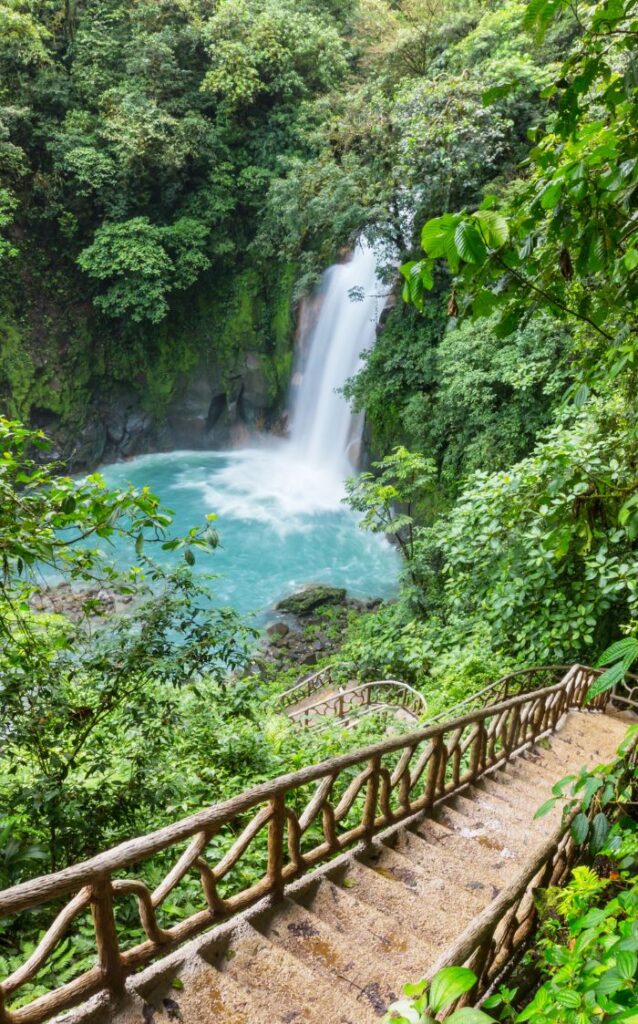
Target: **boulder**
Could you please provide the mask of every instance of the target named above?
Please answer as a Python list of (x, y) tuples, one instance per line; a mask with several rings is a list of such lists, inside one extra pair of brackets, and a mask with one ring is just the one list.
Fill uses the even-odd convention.
[(289, 626), (283, 622), (275, 622), (268, 626), (266, 630), (268, 637), (275, 642), (284, 638), (289, 634), (290, 630)]
[(309, 584), (297, 592), (281, 600), (276, 606), (277, 610), (300, 616), (308, 615), (319, 607), (326, 605), (343, 605), (346, 601), (346, 589), (322, 584)]

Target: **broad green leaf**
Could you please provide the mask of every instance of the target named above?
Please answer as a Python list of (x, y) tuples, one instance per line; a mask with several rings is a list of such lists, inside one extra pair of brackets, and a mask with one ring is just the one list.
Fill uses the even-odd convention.
[(563, 186), (562, 182), (554, 182), (547, 186), (541, 194), (540, 202), (543, 209), (550, 210), (556, 207), (562, 192)]
[(557, 798), (550, 798), (541, 805), (536, 811), (534, 815), (534, 820), (538, 819), (544, 816), (552, 810), (557, 802)]
[(509, 241), (509, 227), (507, 221), (503, 216), (492, 210), (480, 210), (473, 214), (473, 219), (479, 223), (481, 235), (487, 247), (494, 250), (499, 249)]
[(556, 1001), (561, 1005), (567, 1008), (574, 1009), (580, 1006), (581, 1000), (581, 996), (576, 992), (570, 989), (565, 988), (560, 990), (556, 994)]
[(587, 815), (581, 812), (574, 819), (571, 826), (571, 831), (574, 842), (578, 845), (581, 845), (585, 840), (588, 834), (590, 825)]
[(474, 986), (477, 979), (473, 971), (463, 967), (446, 967), (439, 971), (432, 980), (429, 997), (429, 1005), (433, 1012), (437, 1013), (444, 1009)]
[[(590, 687), (587, 694), (587, 701), (591, 700), (610, 689), (624, 677), (629, 667), (622, 661), (617, 663), (603, 673)], [(632, 658), (630, 664), (634, 659)]]
[(470, 220), (463, 220), (458, 225), (454, 234), (454, 242), (459, 256), (466, 262), (475, 265), (480, 265), (484, 263), (487, 258), (487, 249), (477, 227)]
[(456, 1011), (446, 1018), (446, 1024), (493, 1024), (493, 1018), (486, 1014), (480, 1010), (470, 1007), (463, 1007)]
[(609, 833), (610, 827), (609, 821), (607, 817), (603, 812), (599, 812), (594, 816), (591, 826), (590, 851), (592, 855), (596, 855), (603, 847)]
[(597, 662), (597, 667), (602, 667), (618, 660), (633, 652), (638, 659), (638, 640), (632, 637), (627, 637), (612, 644), (602, 653)]
[(447, 256), (450, 242), (453, 244), (455, 229), (461, 218), (460, 215), (446, 214), (440, 217), (429, 220), (423, 227), (421, 237), (422, 247), (430, 257), (435, 258)]
[(621, 978), (625, 980), (630, 980), (634, 978), (638, 969), (638, 957), (636, 953), (622, 950), (616, 954), (616, 968)]

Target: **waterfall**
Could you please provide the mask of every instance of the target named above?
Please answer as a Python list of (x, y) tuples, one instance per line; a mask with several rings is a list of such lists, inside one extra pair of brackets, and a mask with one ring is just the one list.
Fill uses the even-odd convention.
[[(201, 491), (207, 506), (225, 519), (264, 525), (281, 538), (295, 533), (301, 538), (318, 516), (343, 512), (344, 480), (356, 468), (363, 425), (362, 416), (352, 414), (348, 403), (338, 391), (359, 368), (362, 351), (372, 346), (386, 291), (376, 275), (374, 251), (363, 241), (358, 243), (350, 259), (327, 270), (315, 297), (304, 304), (298, 354), (290, 392), (290, 437), (285, 440), (276, 437), (262, 438), (253, 446), (233, 451), (232, 458), (219, 454), (215, 463), (204, 471), (198, 465), (185, 470), (180, 482), (181, 489)], [(352, 530), (351, 521), (339, 518), (334, 529)]]
[(317, 298), (319, 309), (314, 324), (303, 326), (300, 332), (300, 347), (291, 390), (292, 409), (290, 439), (311, 465), (344, 478), (350, 472), (358, 457), (363, 427), (363, 417), (352, 413), (348, 403), (338, 391), (360, 366), (362, 352), (373, 345), (378, 322), (383, 306), (383, 286), (377, 275), (375, 253), (364, 240), (360, 240), (348, 261), (334, 265), (325, 272)]

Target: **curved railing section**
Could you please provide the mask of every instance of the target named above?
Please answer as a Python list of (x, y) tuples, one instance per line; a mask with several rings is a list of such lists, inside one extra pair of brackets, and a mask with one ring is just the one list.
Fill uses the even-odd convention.
[(378, 680), (348, 688), (343, 687), (316, 702), (292, 709), (288, 713), (291, 720), (306, 727), (318, 724), (318, 719), (328, 716), (343, 719), (377, 709), (391, 709), (403, 712), (414, 720), (422, 718), (427, 710), (427, 703), (422, 694), (407, 684), (396, 680)]
[(612, 700), (615, 707), (619, 710), (628, 711), (638, 715), (638, 676), (627, 673), (621, 683), (616, 684), (613, 691)]
[[(289, 882), (418, 812), (426, 813), (439, 801), (463, 788), (552, 730), (570, 708), (583, 707), (593, 672), (576, 664), (558, 684), (530, 693), (523, 693), (491, 706), (367, 747), (275, 779), (150, 834), (125, 842), (80, 864), (28, 881), (0, 893), (0, 920), (53, 905), (53, 922), (36, 948), (14, 972), (0, 983), (0, 1024), (37, 1024), (99, 992), (120, 997), (127, 976), (145, 963), (266, 896), (280, 898)], [(97, 963), (74, 979), (16, 1008), (23, 988), (51, 958), (74, 921), (90, 907), (97, 949)], [(200, 906), (176, 923), (168, 924), (162, 911), (163, 904), (188, 875), (198, 887), (198, 896), (189, 890), (189, 902)], [(122, 899), (136, 898), (145, 940), (129, 947), (123, 944), (117, 922)], [(157, 876), (157, 857), (162, 865), (163, 880), (152, 889), (144, 879), (145, 865)], [(241, 862), (250, 846), (253, 856), (249, 873)], [(592, 706), (604, 707), (605, 695)]]
[(347, 667), (342, 663), (335, 663), (324, 667), (277, 696), (280, 704), (284, 707), (294, 706), (312, 695), (326, 688), (333, 681), (333, 676), (340, 670)]

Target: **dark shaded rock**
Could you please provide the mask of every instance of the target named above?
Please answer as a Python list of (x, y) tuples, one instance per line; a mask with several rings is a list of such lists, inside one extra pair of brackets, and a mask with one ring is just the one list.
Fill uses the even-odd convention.
[(340, 605), (346, 602), (346, 589), (320, 584), (312, 584), (305, 587), (300, 591), (285, 598), (276, 605), (277, 610), (287, 612), (299, 616), (304, 616), (309, 614), (317, 608), (326, 605)]
[(268, 626), (266, 632), (269, 637), (274, 640), (283, 640), (289, 634), (290, 630), (289, 626), (283, 622), (275, 622)]

